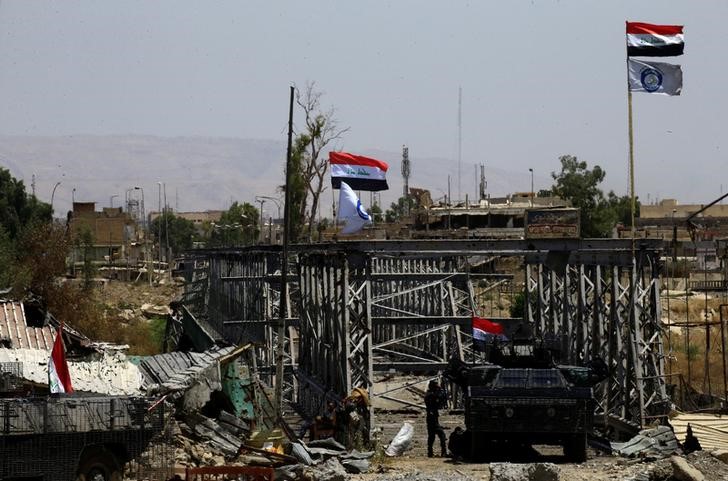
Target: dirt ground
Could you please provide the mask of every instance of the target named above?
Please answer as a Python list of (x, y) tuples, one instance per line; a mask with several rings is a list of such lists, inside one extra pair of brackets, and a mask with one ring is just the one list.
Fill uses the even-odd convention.
[[(401, 457), (395, 458), (378, 457), (369, 473), (352, 476), (351, 479), (363, 481), (431, 481), (490, 480), (490, 463), (460, 462), (441, 457), (427, 458), (426, 435), (424, 413), (412, 412), (382, 412), (375, 414), (374, 426), (381, 429), (377, 435), (381, 443), (386, 445), (394, 436), (406, 420), (414, 425), (414, 436), (411, 450)], [(614, 481), (629, 480), (652, 481), (667, 480), (672, 473), (669, 460), (649, 461), (620, 458), (589, 449), (589, 458), (584, 464), (567, 463), (560, 446), (536, 446), (518, 453), (507, 453), (495, 458), (490, 462), (535, 463), (553, 463), (558, 471), (560, 481)], [(690, 464), (702, 471), (708, 481), (728, 481), (728, 465), (705, 452), (697, 452), (686, 457)], [(445, 414), (439, 419), (448, 437), (456, 426), (462, 425), (462, 416)], [(434, 454), (439, 454), (436, 440)]]

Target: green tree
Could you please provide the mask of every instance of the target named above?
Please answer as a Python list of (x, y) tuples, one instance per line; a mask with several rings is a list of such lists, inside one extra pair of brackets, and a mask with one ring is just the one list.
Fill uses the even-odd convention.
[(320, 197), (325, 188), (328, 159), (322, 154), (327, 146), (342, 136), (349, 128), (339, 128), (333, 109), (324, 110), (321, 105), (322, 92), (316, 90), (315, 83), (311, 82), (302, 90), (296, 88), (296, 102), (303, 112), (304, 116), (305, 130), (296, 137), (292, 151), (291, 188), (290, 229), (292, 242), (301, 241), (305, 231), (306, 241), (312, 241), (315, 229), (315, 221), (319, 207)]
[(551, 189), (555, 195), (570, 201), (574, 207), (581, 208), (581, 237), (606, 237), (610, 235), (617, 220), (617, 214), (605, 197), (599, 186), (607, 174), (599, 165), (595, 165), (592, 169), (588, 169), (586, 161), (578, 161), (577, 157), (569, 155), (560, 156), (561, 168), (561, 173), (552, 172), (552, 177), (556, 182)]
[(251, 204), (246, 202), (240, 205), (236, 200), (227, 211), (222, 214), (220, 221), (214, 224), (211, 232), (210, 245), (214, 247), (237, 245), (248, 245), (256, 243), (259, 238), (259, 212), (257, 208)]
[(92, 286), (92, 282), (95, 275), (95, 269), (92, 261), (93, 253), (92, 253), (94, 241), (94, 237), (90, 227), (86, 225), (82, 225), (75, 240), (76, 246), (81, 255), (82, 266), (83, 288), (89, 290)]
[(396, 202), (391, 204), (390, 209), (386, 210), (385, 217), (386, 222), (390, 223), (399, 221), (405, 216), (407, 212), (411, 212), (416, 206), (416, 201), (411, 197), (400, 197)]
[(374, 223), (382, 223), (384, 219), (383, 211), (379, 205), (375, 203), (376, 204), (372, 205), (369, 212), (372, 217)]
[[(289, 225), (289, 242), (293, 243), (300, 242), (303, 236), (305, 224), (307, 206), (306, 201), (308, 190), (305, 180), (304, 167), (304, 159), (306, 148), (310, 141), (310, 137), (305, 134), (298, 135), (292, 147), (291, 162), (291, 175), (289, 181), (290, 194)], [(281, 191), (285, 193), (285, 185), (281, 187)]]
[[(631, 197), (627, 195), (622, 196), (618, 196), (611, 190), (607, 196), (607, 202), (609, 206), (613, 211), (616, 217), (617, 222), (621, 223), (625, 226), (631, 226)], [(639, 217), (641, 203), (637, 197), (635, 200), (635, 217)]]
[(15, 179), (7, 169), (0, 167), (0, 224), (7, 234), (9, 239), (13, 241), (18, 238), (23, 228), (35, 222), (49, 222), (53, 219), (50, 205), (40, 201), (34, 196), (26, 193), (23, 181)]
[(175, 256), (183, 251), (191, 248), (196, 231), (193, 221), (173, 215), (175, 214), (166, 210), (162, 216), (158, 216), (153, 222), (151, 228), (153, 237), (157, 239), (163, 239), (166, 243), (167, 235), (167, 231), (169, 234), (169, 246)]

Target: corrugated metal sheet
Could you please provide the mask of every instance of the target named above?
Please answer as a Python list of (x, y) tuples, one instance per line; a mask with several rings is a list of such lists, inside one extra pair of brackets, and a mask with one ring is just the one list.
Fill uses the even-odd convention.
[(198, 374), (237, 349), (233, 346), (221, 348), (217, 347), (201, 353), (193, 352), (186, 353), (182, 352), (175, 352), (156, 355), (143, 358), (139, 365), (143, 378), (145, 387), (166, 384), (170, 387), (175, 386), (182, 388), (189, 385), (190, 381), (195, 378)]
[(25, 311), (21, 302), (2, 300), (0, 303), (0, 340), (9, 340), (11, 349), (36, 349), (51, 350), (55, 337), (56, 329), (49, 325), (41, 328), (33, 327), (29, 327), (26, 322)]

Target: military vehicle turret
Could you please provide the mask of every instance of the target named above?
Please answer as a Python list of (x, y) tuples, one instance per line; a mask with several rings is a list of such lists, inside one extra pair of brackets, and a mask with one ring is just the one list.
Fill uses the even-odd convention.
[(553, 360), (552, 350), (545, 343), (531, 340), (507, 341), (495, 340), (486, 347), (488, 361), (481, 364), (466, 364), (457, 360), (452, 360), (446, 375), (463, 389), (465, 430), (458, 429), (451, 435), (450, 449), (455, 456), (473, 459), (481, 458), (493, 441), (502, 446), (512, 444), (554, 444), (563, 446), (566, 457), (575, 462), (583, 462), (587, 456), (587, 435), (592, 429), (595, 405), (592, 387), (606, 377), (606, 365), (599, 360), (586, 367), (558, 365)]

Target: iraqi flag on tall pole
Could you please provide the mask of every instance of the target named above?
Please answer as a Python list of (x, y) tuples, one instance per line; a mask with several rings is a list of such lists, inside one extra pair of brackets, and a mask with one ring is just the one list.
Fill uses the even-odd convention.
[(62, 323), (57, 331), (48, 366), (49, 386), (51, 393), (73, 393), (73, 389), (65, 355), (65, 350), (62, 338), (63, 325)]
[(639, 22), (626, 22), (626, 35), (628, 56), (647, 56), (651, 57), (678, 56), (683, 54), (684, 48), (684, 37), (682, 25), (657, 25)]
[(336, 189), (340, 188), (342, 181), (346, 182), (354, 191), (375, 191), (388, 190), (388, 185), (386, 179), (386, 173), (388, 169), (388, 163), (375, 159), (343, 152), (329, 152), (329, 160), (331, 168), (331, 175), (332, 187)]

